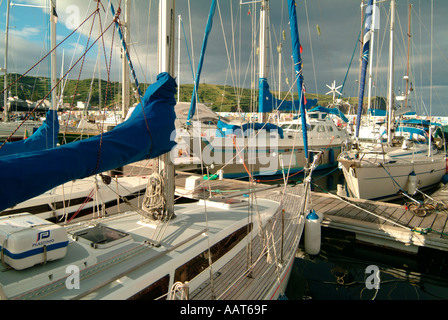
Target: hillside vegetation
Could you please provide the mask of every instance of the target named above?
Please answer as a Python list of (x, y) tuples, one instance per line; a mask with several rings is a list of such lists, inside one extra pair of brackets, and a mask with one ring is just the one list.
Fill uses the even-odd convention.
[[(234, 112), (238, 111), (247, 112), (252, 112), (258, 110), (258, 90), (243, 89), (220, 85), (206, 84), (200, 84), (198, 96), (200, 102), (206, 104), (217, 112)], [(121, 98), (121, 84), (118, 82), (111, 82), (108, 86), (106, 81), (102, 80), (100, 84), (97, 79), (85, 79), (80, 81), (70, 80), (68, 81), (64, 91), (64, 104), (68, 106), (72, 105), (76, 106), (77, 101), (88, 102), (88, 100), (93, 108), (97, 108), (100, 100), (100, 85), (101, 87), (101, 106), (103, 109), (105, 104), (110, 109), (120, 104)], [(44, 77), (39, 77), (25, 76), (17, 83), (13, 85), (10, 89), (12, 95), (24, 100), (38, 101), (44, 98), (48, 93), (50, 89), (50, 82), (48, 78)], [(180, 87), (180, 101), (190, 102), (194, 86), (191, 83)], [(319, 95), (307, 93), (306, 95), (307, 99), (318, 99), (319, 105), (326, 106), (332, 103), (332, 96), (328, 95)], [(357, 98), (344, 98), (344, 102), (348, 100), (353, 108), (357, 106)], [(11, 73), (8, 77), (8, 83), (15, 81), (20, 75)], [(142, 92), (147, 88), (148, 84), (142, 84)], [(0, 80), (0, 88), (3, 88), (3, 76)], [(349, 111), (347, 107), (341, 109), (345, 112)], [(272, 95), (276, 96), (278, 92), (272, 91)], [(283, 91), (281, 97), (283, 97), (287, 94)], [(290, 96), (285, 100), (291, 100)], [(58, 95), (61, 90), (58, 88)], [(133, 89), (131, 89), (131, 98), (132, 94)], [(384, 103), (381, 101), (380, 106)]]

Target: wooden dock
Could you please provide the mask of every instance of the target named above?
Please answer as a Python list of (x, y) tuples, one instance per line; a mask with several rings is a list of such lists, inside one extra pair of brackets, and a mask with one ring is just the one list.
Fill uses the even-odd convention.
[[(423, 210), (417, 210), (412, 206), (408, 208), (404, 205), (356, 199), (329, 194), (312, 192), (312, 206), (319, 215), (323, 215), (322, 226), (354, 233), (358, 241), (408, 252), (417, 253), (420, 246), (444, 251), (448, 251), (448, 206), (444, 202), (448, 203), (448, 186), (444, 186), (431, 196)], [(248, 182), (227, 179), (205, 181), (201, 176), (178, 172), (176, 178), (176, 195), (197, 199), (211, 197), (227, 197), (231, 195), (247, 196), (250, 190)], [(285, 187), (262, 184), (256, 184), (257, 196), (279, 200), (278, 194), (285, 194), (282, 199), (284, 206), (288, 206), (292, 203), (297, 202), (300, 196), (291, 191), (293, 187)], [(191, 181), (196, 179), (199, 185), (193, 192)], [(188, 178), (190, 182), (190, 188), (185, 188)]]

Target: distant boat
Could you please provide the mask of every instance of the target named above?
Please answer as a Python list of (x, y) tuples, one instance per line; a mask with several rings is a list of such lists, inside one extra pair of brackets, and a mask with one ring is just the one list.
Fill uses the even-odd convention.
[[(266, 115), (271, 112), (279, 110), (305, 114), (305, 110), (317, 105), (317, 100), (306, 101), (303, 94), (303, 88), (298, 89), (300, 98), (296, 101), (281, 101), (273, 97), (270, 91), (267, 76), (267, 44), (269, 1), (262, 1), (261, 10), (259, 57), (260, 74), (258, 92), (259, 118), (257, 123), (248, 122), (238, 125), (221, 120), (201, 124), (201, 120), (195, 122), (196, 96), (196, 91), (199, 86), (199, 77), (203, 65), (199, 65), (192, 97), (190, 112), (187, 121), (196, 135), (184, 136), (185, 143), (190, 147), (190, 154), (198, 156), (202, 154), (202, 167), (206, 167), (209, 175), (219, 174), (225, 178), (236, 178), (275, 175), (304, 171), (314, 155), (318, 155), (319, 159), (315, 170), (333, 168), (337, 167), (337, 157), (348, 144), (347, 135), (331, 124), (331, 131), (320, 134), (318, 139), (311, 131), (312, 139), (304, 139), (302, 130), (289, 130), (286, 134), (273, 120), (266, 122)], [(302, 86), (303, 79), (301, 63), (298, 72), (298, 85)], [(316, 130), (326, 130), (327, 123), (323, 127), (317, 126)], [(204, 44), (201, 55), (202, 59), (206, 48)], [(299, 37), (297, 33), (296, 40), (300, 49)], [(253, 168), (249, 174), (247, 167)], [(206, 44), (207, 33), (203, 42)]]
[[(388, 121), (387, 132), (382, 132), (372, 141), (355, 140), (354, 149), (343, 153), (337, 158), (342, 167), (350, 196), (361, 199), (380, 200), (386, 201), (404, 197), (412, 197), (418, 190), (423, 191), (439, 184), (446, 171), (446, 155), (441, 144), (435, 145), (436, 139), (432, 136), (431, 125), (425, 129), (423, 126), (416, 127), (406, 122), (395, 124), (393, 118), (393, 78), (394, 70), (393, 47), (394, 41), (393, 37), (395, 10), (395, 0), (391, 0), (391, 33), (389, 69)], [(370, 23), (372, 18), (368, 18), (365, 32), (363, 62), (361, 77), (364, 78), (369, 57), (369, 38), (372, 31)], [(359, 137), (360, 118), (361, 113), (358, 109), (356, 139)], [(359, 108), (362, 109), (363, 87), (361, 85), (360, 92)], [(372, 15), (373, 0), (368, 3), (368, 13)], [(388, 142), (382, 143), (383, 138)], [(396, 127), (393, 134), (393, 126)], [(361, 80), (361, 84), (366, 82)]]

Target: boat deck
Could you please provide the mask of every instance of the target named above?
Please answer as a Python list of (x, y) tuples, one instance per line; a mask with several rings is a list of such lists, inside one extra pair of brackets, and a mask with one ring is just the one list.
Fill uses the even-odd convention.
[[(257, 235), (251, 245), (241, 250), (235, 258), (219, 270), (214, 270), (213, 279), (204, 283), (202, 292), (190, 292), (190, 299), (197, 300), (211, 299), (250, 300), (259, 300), (268, 295), (271, 299), (280, 292), (280, 286), (284, 284), (292, 268), (292, 264), (284, 266), (287, 261), (293, 262), (298, 243), (302, 235), (304, 220), (303, 215), (297, 219), (298, 210), (297, 197), (301, 198), (303, 189), (300, 185), (295, 187), (288, 187), (284, 197), (278, 189), (274, 192), (268, 191), (263, 191), (257, 196), (283, 203), (282, 210), (272, 222), (272, 233), (269, 237)], [(284, 267), (288, 267), (288, 272), (282, 276), (279, 272)], [(286, 230), (285, 233), (290, 237), (282, 238), (282, 230)], [(273, 292), (268, 292), (273, 286), (278, 288)], [(294, 230), (289, 233), (288, 228)]]

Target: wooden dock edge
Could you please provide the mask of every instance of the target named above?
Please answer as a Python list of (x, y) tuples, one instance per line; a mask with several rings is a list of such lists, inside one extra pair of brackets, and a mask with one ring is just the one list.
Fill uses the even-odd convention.
[[(357, 241), (367, 244), (402, 251), (409, 253), (418, 253), (419, 247), (426, 247), (443, 251), (448, 251), (448, 241), (437, 234), (432, 233), (422, 234), (414, 231), (409, 228), (405, 228), (388, 223), (381, 223), (365, 221), (354, 218), (343, 217), (326, 213), (324, 210), (320, 212), (323, 216), (321, 226), (348, 232), (354, 233)], [(401, 208), (404, 206), (397, 204), (365, 200), (344, 197), (338, 201), (346, 200), (362, 207), (363, 204), (378, 205), (385, 206), (391, 208)], [(313, 192), (313, 197), (324, 197), (336, 199), (334, 195)]]

